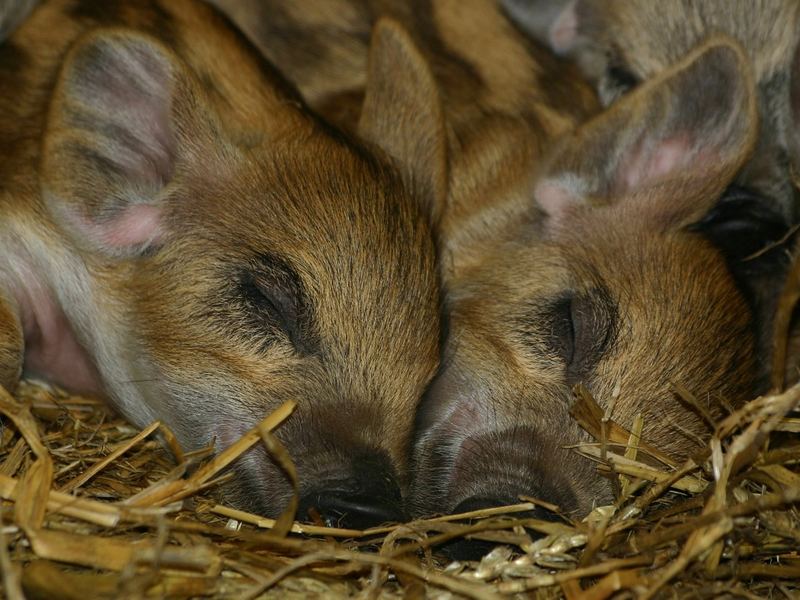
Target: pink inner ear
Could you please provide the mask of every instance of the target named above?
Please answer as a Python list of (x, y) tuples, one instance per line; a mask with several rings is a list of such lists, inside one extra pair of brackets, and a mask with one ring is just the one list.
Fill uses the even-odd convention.
[(684, 167), (689, 167), (688, 162), (694, 159), (689, 142), (684, 135), (674, 138), (665, 140), (649, 151), (638, 148), (628, 160), (623, 161), (620, 177), (625, 190), (636, 189), (650, 184)]
[(551, 46), (556, 53), (564, 53), (570, 50), (574, 44), (577, 37), (578, 22), (576, 12), (575, 1), (573, 0), (567, 6), (550, 27), (549, 36)]
[(109, 221), (102, 223), (93, 223), (84, 218), (77, 218), (78, 227), (83, 230), (84, 234), (112, 250), (124, 250), (161, 242), (164, 236), (164, 231), (161, 225), (161, 211), (158, 207), (147, 204), (133, 204)]
[(161, 221), (161, 212), (158, 207), (144, 204), (132, 205), (116, 218), (106, 224), (93, 226), (99, 231), (99, 236), (103, 244), (112, 248), (120, 249), (159, 243), (165, 237)]

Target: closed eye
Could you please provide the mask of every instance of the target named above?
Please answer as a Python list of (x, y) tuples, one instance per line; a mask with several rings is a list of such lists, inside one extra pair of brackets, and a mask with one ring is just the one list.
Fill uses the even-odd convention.
[(242, 294), (249, 309), (253, 311), (266, 324), (273, 325), (280, 329), (291, 338), (296, 326), (296, 309), (294, 299), (288, 294), (260, 276), (251, 274), (243, 279), (240, 288)]
[(573, 300), (571, 313), (575, 335), (575, 350), (572, 361), (567, 368), (567, 382), (571, 385), (578, 383), (588, 376), (609, 348), (616, 330), (616, 308), (608, 293), (600, 288), (596, 288), (585, 294), (577, 294)]
[(584, 293), (568, 294), (557, 298), (535, 311), (524, 323), (520, 330), (532, 353), (545, 352), (560, 359), (565, 367), (565, 377), (568, 384), (573, 385), (585, 379), (596, 366), (613, 341), (616, 330), (617, 317), (615, 305), (606, 291), (602, 288), (595, 288)]
[(306, 353), (312, 351), (316, 343), (311, 314), (310, 302), (297, 272), (284, 261), (271, 255), (258, 255), (248, 266), (241, 271), (238, 280), (238, 294), (243, 302), (246, 314), (250, 324), (250, 335), (260, 335), (267, 345), (275, 340), (276, 336), (285, 336), (299, 352)]
[(545, 338), (547, 345), (552, 352), (558, 356), (568, 365), (572, 363), (575, 350), (575, 329), (572, 312), (573, 308), (573, 295), (558, 299), (552, 303), (545, 312), (545, 320), (550, 324)]

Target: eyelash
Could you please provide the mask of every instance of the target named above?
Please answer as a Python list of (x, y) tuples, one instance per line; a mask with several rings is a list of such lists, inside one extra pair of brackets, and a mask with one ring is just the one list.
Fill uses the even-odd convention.
[(281, 341), (291, 343), (294, 352), (300, 355), (316, 354), (319, 350), (319, 335), (314, 319), (313, 305), (305, 290), (299, 273), (279, 256), (261, 254), (256, 256), (234, 276), (236, 302), (241, 308), (246, 321), (245, 334), (254, 340), (262, 340), (261, 344), (265, 351)]
[[(529, 317), (522, 321), (519, 331), (527, 345), (537, 354), (543, 350), (563, 360), (566, 380), (570, 385), (578, 382), (592, 370), (605, 351), (613, 341), (617, 319), (615, 305), (601, 287), (586, 295), (566, 295), (555, 299), (543, 310), (535, 310), (533, 320)], [(542, 331), (542, 323), (547, 328)]]
[(260, 311), (266, 312), (273, 322), (289, 336), (291, 327), (289, 320), (294, 316), (286, 313), (294, 311), (287, 309), (288, 304), (277, 299), (269, 292), (268, 288), (255, 279), (250, 283), (246, 285), (246, 295), (250, 304)]

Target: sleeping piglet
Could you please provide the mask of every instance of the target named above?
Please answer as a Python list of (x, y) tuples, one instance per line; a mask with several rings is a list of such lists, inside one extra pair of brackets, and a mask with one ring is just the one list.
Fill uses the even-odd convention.
[[(347, 511), (355, 524), (399, 519), (416, 402), (438, 365), (438, 286), (427, 209), (435, 165), (416, 160), (432, 138), (421, 122), (431, 103), (421, 94), (402, 94), (378, 73), (366, 87), (372, 109), (364, 113), (359, 130), (366, 142), (358, 142), (319, 121), (264, 59), (209, 6), (193, 0), (52, 0), (42, 3), (0, 48), (0, 383), (12, 390), (23, 373), (44, 377), (71, 390), (102, 394), (135, 425), (162, 419), (188, 451), (212, 443), (224, 448), (286, 399), (297, 401), (296, 412), (277, 434), (296, 460), (304, 508), (314, 504), (328, 521)], [(255, 449), (241, 461), (227, 500), (270, 516), (281, 512), (292, 488), (263, 449)], [(376, 41), (375, 61), (388, 53), (399, 75), (420, 68), (394, 39)], [(376, 146), (392, 146), (392, 161)]]
[[(518, 175), (516, 213), (448, 283), (448, 332), (442, 369), (422, 403), (418, 418), (411, 503), (419, 513), (456, 512), (515, 502), (524, 494), (556, 504), (567, 514), (582, 516), (595, 505), (612, 502), (612, 487), (589, 462), (568, 447), (586, 438), (570, 415), (574, 386), (582, 384), (614, 421), (629, 429), (637, 415), (643, 416), (643, 439), (678, 463), (702, 448), (710, 430), (705, 418), (719, 419), (727, 408), (747, 401), (756, 390), (755, 334), (759, 321), (729, 264), (744, 250), (733, 241), (761, 225), (757, 218), (749, 222), (719, 198), (753, 150), (758, 130), (755, 90), (749, 64), (739, 43), (720, 35), (554, 144), (539, 172)], [(691, 391), (705, 410), (695, 411), (676, 394), (676, 385)], [(727, 247), (715, 243), (720, 230), (732, 231)]]

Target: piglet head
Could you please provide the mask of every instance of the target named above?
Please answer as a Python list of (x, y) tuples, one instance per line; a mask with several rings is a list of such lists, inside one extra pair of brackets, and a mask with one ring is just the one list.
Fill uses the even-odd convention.
[[(225, 448), (285, 400), (297, 401), (297, 410), (278, 434), (296, 461), (303, 500), (333, 517), (344, 512), (375, 521), (400, 519), (400, 499), (407, 480), (407, 457), (416, 403), (438, 364), (438, 288), (429, 223), (441, 177), (438, 155), (435, 95), (396, 93), (402, 81), (426, 77), (424, 67), (404, 33), (389, 23), (376, 34), (375, 64), (387, 53), (406, 58), (396, 63), (396, 85), (379, 80), (366, 91), (371, 107), (362, 120), (362, 133), (376, 148), (355, 141), (321, 123), (258, 56), (231, 33), (220, 32), (205, 50), (233, 55), (234, 78), (223, 61), (220, 73), (186, 62), (154, 38), (124, 30), (97, 31), (77, 43), (64, 63), (49, 118), (42, 171), (47, 207), (86, 267), (82, 293), (69, 310), (76, 331), (94, 360), (113, 403), (136, 424), (159, 418), (173, 429), (186, 450), (210, 444)], [(246, 455), (228, 494), (232, 503), (269, 515), (279, 513), (291, 493), (289, 482), (261, 448)]]
[(442, 370), (423, 402), (418, 418), (412, 502), (418, 512), (429, 513), (513, 502), (524, 494), (558, 504), (565, 513), (586, 512), (593, 504), (610, 502), (612, 489), (588, 461), (565, 447), (583, 439), (580, 430), (569, 414), (574, 386), (582, 383), (619, 424), (629, 428), (637, 414), (644, 418), (644, 439), (679, 461), (698, 449), (710, 428), (705, 419), (677, 398), (674, 383), (693, 392), (713, 420), (755, 391), (754, 315), (720, 248), (712, 243), (705, 231), (738, 222), (731, 235), (749, 235), (748, 221), (736, 211), (718, 210), (720, 197), (752, 148), (757, 125), (752, 80), (741, 50), (731, 39), (719, 38), (708, 43), (659, 79), (644, 86), (561, 142), (533, 188), (532, 226), (498, 234), (499, 242), (483, 263), (453, 281), (448, 292), (450, 319)]

